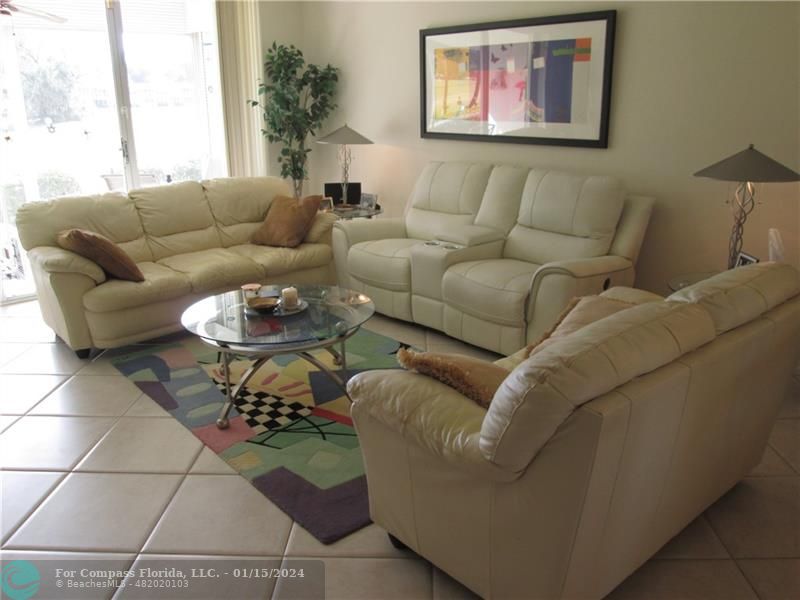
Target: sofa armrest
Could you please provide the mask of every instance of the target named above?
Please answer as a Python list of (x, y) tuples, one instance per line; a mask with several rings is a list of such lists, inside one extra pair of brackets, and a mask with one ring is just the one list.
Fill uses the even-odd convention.
[(577, 296), (597, 294), (612, 286), (628, 286), (633, 283), (634, 275), (633, 263), (629, 259), (618, 256), (607, 255), (599, 257), (558, 261), (542, 265), (535, 273), (531, 285), (531, 290), (526, 309), (526, 316), (528, 324), (527, 342), (531, 343), (541, 338), (542, 334), (552, 326), (571, 299)]
[(106, 276), (102, 269), (96, 263), (73, 252), (60, 248), (48, 246), (39, 246), (28, 251), (28, 257), (34, 269), (39, 269), (48, 273), (72, 273), (85, 275), (93, 280), (97, 285), (106, 280)]
[[(353, 401), (351, 413), (358, 430), (360, 415), (367, 415), (399, 434), (406, 440), (446, 461), (481, 476), (499, 481), (511, 481), (518, 477), (517, 473), (504, 470), (488, 461), (479, 449), (480, 430), (487, 411), (452, 388), (429, 377), (404, 370), (395, 369), (366, 371), (355, 375), (348, 383), (348, 391)], [(362, 426), (367, 419), (361, 419)]]
[(391, 218), (379, 219), (364, 219), (338, 220), (334, 226), (334, 236), (339, 232), (344, 236), (348, 248), (358, 243), (365, 241), (384, 239), (407, 238), (406, 231), (405, 222), (403, 218)]
[(506, 238), (505, 234), (501, 231), (487, 227), (472, 225), (459, 227), (451, 231), (444, 232), (437, 235), (437, 239), (468, 247), (503, 240)]
[(351, 247), (360, 242), (384, 239), (406, 238), (406, 230), (404, 218), (388, 218), (386, 219), (365, 219), (339, 220), (334, 224), (332, 234), (332, 242), (334, 259), (339, 285), (346, 287), (352, 287), (347, 266), (347, 256)]
[(329, 212), (318, 212), (313, 219), (311, 226), (303, 241), (310, 243), (325, 243), (329, 245), (332, 243), (330, 233), (334, 225), (338, 220), (337, 216), (333, 213)]

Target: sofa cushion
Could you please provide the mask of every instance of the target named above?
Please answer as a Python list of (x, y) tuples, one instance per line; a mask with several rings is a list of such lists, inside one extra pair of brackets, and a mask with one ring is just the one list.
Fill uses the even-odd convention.
[(217, 248), (181, 254), (162, 259), (157, 263), (185, 275), (190, 282), (192, 291), (196, 293), (227, 288), (237, 287), (245, 283), (257, 281), (263, 278), (263, 269), (254, 262), (227, 249)]
[(521, 199), (516, 226), (511, 230), (504, 251), (504, 256), (542, 264), (549, 262), (574, 258), (588, 258), (608, 254), (625, 201), (624, 192), (618, 181), (610, 177), (584, 176), (552, 171), (530, 170)]
[(300, 244), (310, 229), (321, 202), (322, 196), (317, 195), (298, 199), (293, 197), (283, 196), (275, 197), (262, 224), (254, 233), (250, 241), (255, 244), (261, 245), (293, 248)]
[(480, 448), (487, 459), (501, 466), (517, 472), (523, 469), (577, 407), (618, 387), (638, 376), (652, 371), (713, 340), (715, 336), (713, 320), (706, 310), (694, 304), (671, 302), (649, 302), (618, 313), (589, 325), (572, 335), (564, 337), (528, 359), (515, 368), (497, 390), (482, 426)]
[(573, 299), (569, 304), (552, 328), (545, 333), (540, 340), (531, 344), (527, 347), (529, 351), (528, 356), (534, 355), (559, 339), (571, 334), (590, 324), (605, 318), (611, 315), (636, 305), (635, 304), (616, 299), (599, 296), (585, 296)]
[(221, 240), (202, 186), (198, 182), (188, 181), (170, 185), (132, 190), (129, 195), (134, 200), (155, 261), (174, 255), (221, 247)]
[(729, 270), (673, 293), (667, 300), (698, 303), (709, 311), (714, 321), (717, 334), (721, 334), (753, 319), (800, 293), (800, 277), (797, 270), (786, 264), (767, 262)]
[(208, 180), (201, 182), (214, 218), (217, 224), (223, 247), (228, 247), (248, 243), (256, 229), (262, 224), (274, 197), (278, 195), (287, 195), (291, 193), (289, 183), (276, 177), (243, 177), (241, 178), (223, 178)]
[(431, 377), (455, 389), (484, 408), (488, 407), (497, 389), (505, 378), (509, 375), (510, 371), (494, 363), (476, 358), (458, 354), (427, 352), (415, 352), (400, 348), (397, 353), (398, 362), (405, 368)]
[(348, 252), (347, 263), (350, 276), (362, 282), (382, 289), (396, 291), (409, 291), (411, 286), (410, 255), (412, 247), (425, 242), (419, 239), (399, 238), (361, 242), (352, 246)]
[(84, 229), (101, 234), (118, 245), (136, 262), (153, 261), (153, 255), (146, 241), (143, 228), (133, 200), (127, 196), (117, 193), (109, 193), (101, 195), (59, 198), (45, 202), (29, 202), (20, 207), (17, 213), (16, 223), (21, 243), (26, 250), (42, 246), (57, 246), (57, 235), (64, 230), (76, 228)]
[(303, 243), (294, 248), (284, 248), (246, 244), (234, 246), (226, 250), (248, 259), (259, 265), (263, 271), (261, 279), (265, 277), (270, 280), (277, 276), (285, 273), (328, 265), (333, 259), (331, 246), (324, 244)]
[[(664, 301), (663, 297), (649, 291), (622, 286), (616, 286), (601, 293), (598, 298), (617, 301), (619, 306), (626, 308), (635, 305), (651, 302), (657, 302)], [(511, 371), (530, 356), (530, 348), (536, 344), (524, 347), (510, 355), (494, 361), (495, 364)], [(599, 315), (589, 318), (580, 317), (581, 327), (587, 325), (619, 311), (615, 310), (607, 314)], [(572, 302), (570, 308), (564, 312), (552, 329), (557, 328), (564, 318), (571, 314)], [(581, 298), (576, 298), (572, 301), (576, 304)], [(552, 333), (547, 339), (553, 339)], [(569, 329), (574, 330), (570, 325)]]
[(473, 224), (475, 216), (479, 209), (493, 166), (489, 164), (453, 162), (433, 162), (428, 164), (419, 176), (411, 195), (410, 206), (405, 218), (408, 237), (420, 239), (435, 239), (441, 233), (463, 226)]
[(459, 309), (465, 313), (495, 323), (518, 327), (525, 326), (525, 308), (533, 276), (539, 265), (523, 261), (508, 259), (492, 259), (479, 261), (471, 261), (455, 264), (444, 274), (442, 292), (445, 303)]
[(138, 282), (119, 280), (109, 280), (88, 291), (83, 297), (83, 305), (87, 310), (100, 313), (109, 312), (150, 304), (183, 296), (191, 293), (191, 284), (186, 276), (164, 266), (151, 262), (137, 263), (144, 276), (144, 281)]
[(69, 250), (94, 262), (100, 266), (106, 274), (114, 278), (132, 281), (144, 281), (144, 276), (133, 260), (116, 244), (101, 234), (81, 229), (69, 229), (60, 233), (57, 238), (58, 243), (62, 248)]

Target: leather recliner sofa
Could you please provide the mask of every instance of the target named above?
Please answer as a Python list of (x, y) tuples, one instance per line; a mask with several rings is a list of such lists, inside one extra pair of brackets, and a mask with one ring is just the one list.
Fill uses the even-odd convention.
[(598, 292), (613, 285), (633, 285), (635, 264), (653, 206), (651, 198), (626, 195), (618, 181), (610, 177), (580, 175), (518, 166), (436, 161), (428, 165), (417, 180), (404, 218), (344, 221), (335, 224), (333, 234), (334, 253), (340, 284), (370, 295), (380, 313), (440, 330), (453, 337), (507, 355), (536, 339), (551, 326), (572, 297)]
[(353, 417), (364, 455), (372, 520), (405, 544), (484, 598), (601, 599), (759, 463), (800, 351), (800, 279), (793, 267), (768, 263), (732, 270), (684, 289), (664, 300), (648, 301), (605, 318), (557, 340), (518, 365), (502, 383), (487, 411), (444, 384), (421, 374), (396, 370), (363, 372), (349, 381)]
[[(65, 198), (23, 205), (17, 212), (18, 237), (28, 253), (43, 319), (65, 343), (80, 353), (91, 348), (112, 348), (181, 330), (180, 318), (183, 311), (196, 300), (252, 282), (333, 283), (335, 278), (330, 229), (335, 216), (319, 212), (304, 242), (294, 249), (252, 245), (249, 238), (263, 221), (275, 195), (291, 195), (288, 184), (277, 177), (256, 178), (228, 178), (144, 188), (129, 192)], [(56, 237), (60, 231), (78, 227), (102, 234), (118, 244), (136, 262), (146, 279), (141, 283), (108, 278), (96, 263), (57, 246)]]

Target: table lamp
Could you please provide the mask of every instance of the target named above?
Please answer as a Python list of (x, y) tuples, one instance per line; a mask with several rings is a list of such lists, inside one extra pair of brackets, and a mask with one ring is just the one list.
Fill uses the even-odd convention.
[(748, 216), (755, 207), (755, 195), (754, 182), (785, 182), (800, 181), (799, 174), (758, 151), (750, 144), (748, 148), (699, 171), (693, 175), (717, 180), (738, 182), (734, 197), (731, 203), (734, 221), (729, 243), (728, 268), (734, 268), (742, 248), (744, 225)]
[(338, 152), (338, 160), (342, 170), (342, 197), (344, 203), (348, 200), (347, 189), (349, 181), (349, 175), (352, 158), (349, 146), (354, 145), (359, 145), (372, 144), (373, 142), (346, 125), (316, 141), (317, 143), (328, 144), (335, 144), (339, 145)]

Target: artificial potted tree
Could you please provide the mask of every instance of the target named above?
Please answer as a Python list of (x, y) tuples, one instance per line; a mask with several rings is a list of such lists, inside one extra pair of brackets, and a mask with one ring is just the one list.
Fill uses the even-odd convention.
[(263, 112), (265, 127), (261, 130), (269, 142), (281, 144), (281, 149), (276, 161), (281, 165), (281, 176), (292, 179), (295, 197), (300, 197), (307, 174), (306, 163), (311, 149), (306, 147), (306, 141), (309, 135), (314, 135), (323, 122), (336, 107), (334, 100), (339, 70), (329, 64), (323, 67), (306, 63), (301, 51), (293, 45), (287, 46), (274, 43), (267, 51), (264, 67), (265, 80), (259, 83), (258, 90), (259, 100), (250, 101), (252, 106), (259, 106)]

